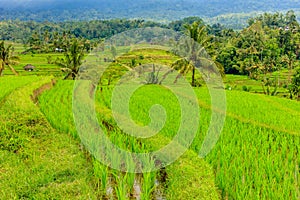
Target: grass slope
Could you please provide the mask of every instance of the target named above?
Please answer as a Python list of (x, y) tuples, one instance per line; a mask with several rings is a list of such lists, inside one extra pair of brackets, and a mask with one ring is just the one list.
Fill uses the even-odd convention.
[[(231, 91), (227, 91), (227, 116), (221, 137), (214, 149), (206, 159), (213, 166), (216, 176), (216, 182), (218, 186), (222, 191), (222, 197), (226, 199), (252, 199), (256, 198), (269, 199), (298, 199), (300, 194), (299, 191), (299, 167), (300, 161), (299, 157), (300, 143), (299, 132), (300, 134), (299, 120), (300, 114), (299, 110), (300, 106), (299, 102), (257, 94), (253, 94), (245, 92)], [(202, 88), (196, 90), (199, 98), (199, 103), (201, 107), (206, 108), (208, 112), (210, 108), (210, 100), (207, 89)], [(197, 152), (200, 150), (198, 145), (191, 147)], [(199, 141), (204, 137), (199, 133)]]
[[(300, 161), (299, 156), (300, 140), (299, 119), (300, 115), (299, 108), (299, 102), (273, 97), (262, 95), (236, 91), (227, 91), (227, 115), (222, 134), (217, 144), (213, 150), (205, 159), (213, 167), (216, 178), (216, 183), (221, 192), (222, 198), (227, 199), (253, 199), (257, 198), (268, 199), (274, 199), (278, 198), (287, 199), (298, 199), (300, 182), (299, 177), (299, 165)], [(148, 86), (138, 90), (131, 96), (130, 103), (131, 118), (139, 124), (149, 124), (149, 110), (151, 106), (158, 103), (167, 109), (168, 116), (177, 117), (176, 112), (178, 105), (171, 95), (155, 86)], [(210, 98), (207, 88), (203, 88), (194, 89), (198, 96), (198, 100), (201, 111), (200, 127), (191, 149), (198, 153), (209, 125), (211, 115)], [(160, 133), (165, 136), (163, 143), (158, 139), (154, 141), (158, 144), (166, 143), (173, 137), (177, 127), (167, 121), (164, 127)], [(103, 87), (102, 94), (98, 94), (98, 102), (109, 107), (112, 89)], [(101, 107), (97, 112), (104, 112), (105, 108)], [(113, 119), (109, 120), (113, 123)], [(158, 138), (162, 139), (159, 135)]]
[[(59, 59), (64, 57), (64, 53), (34, 53), (28, 52), (25, 54), (22, 53), (26, 50), (23, 45), (19, 43), (14, 43), (9, 41), (5, 41), (6, 45), (12, 45), (14, 50), (14, 55), (19, 57), (18, 61), (13, 66), (18, 73), (23, 76), (39, 75), (50, 76), (48, 75), (58, 76), (62, 76), (62, 74), (59, 66), (55, 64), (56, 59)], [(34, 71), (29, 72), (25, 71), (23, 67), (27, 65), (28, 64), (30, 64), (36, 67)], [(13, 75), (13, 74), (7, 66), (5, 71), (4, 69), (4, 75)]]
[[(81, 199), (94, 198), (93, 189), (90, 183), (90, 179), (91, 167), (87, 161), (85, 155), (80, 149), (80, 145), (69, 136), (55, 131), (49, 124), (37, 106), (31, 100), (30, 96), (35, 89), (50, 81), (52, 77), (44, 77), (39, 80), (33, 79), (30, 84), (25, 78), (23, 87), (17, 89), (7, 96), (4, 103), (0, 107), (0, 186), (0, 199)], [(14, 84), (14, 78), (5, 80), (7, 84)], [(0, 84), (1, 90), (5, 87)]]
[[(218, 199), (219, 197), (217, 190), (214, 183), (211, 167), (202, 159), (198, 158), (196, 154), (192, 151), (187, 151), (179, 160), (166, 168), (167, 176), (168, 177), (166, 190), (164, 193), (167, 199)], [(52, 90), (45, 93), (40, 97), (40, 102), (41, 108), (50, 122), (57, 128), (62, 131), (68, 132), (72, 135), (77, 135), (73, 120), (71, 104), (68, 103), (72, 100), (73, 81), (60, 81)], [(141, 141), (146, 148), (144, 150), (149, 151), (157, 148), (170, 142), (170, 139), (162, 135), (161, 135), (148, 141)], [(101, 102), (97, 101), (96, 106), (97, 112), (99, 112), (99, 120), (108, 124), (113, 121), (110, 111), (107, 107), (101, 104)], [(132, 141), (130, 137), (124, 135), (116, 126), (116, 124), (109, 124), (116, 127), (112, 130), (105, 130), (110, 136), (112, 140), (117, 141), (121, 140), (121, 144), (127, 143), (131, 143), (127, 141)], [(137, 144), (140, 142), (132, 140)], [(125, 149), (128, 147), (123, 145)], [(118, 137), (113, 137), (114, 134)], [(139, 148), (133, 146), (132, 148)], [(132, 146), (129, 144), (129, 148)]]
[(12, 92), (18, 88), (24, 86), (33, 82), (38, 81), (42, 78), (40, 77), (35, 76), (29, 77), (22, 77), (10, 76), (0, 77), (0, 86), (1, 90), (0, 97), (0, 101)]

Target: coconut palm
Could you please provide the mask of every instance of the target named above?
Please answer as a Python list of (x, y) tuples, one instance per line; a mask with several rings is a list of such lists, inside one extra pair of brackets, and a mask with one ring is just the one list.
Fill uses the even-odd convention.
[(211, 36), (208, 35), (205, 25), (203, 25), (201, 21), (197, 21), (190, 25), (185, 25), (186, 33), (189, 37), (182, 40), (178, 47), (175, 51), (175, 54), (179, 54), (182, 58), (176, 61), (172, 65), (172, 70), (178, 70), (179, 74), (174, 82), (176, 82), (178, 78), (182, 75), (186, 75), (190, 70), (192, 73), (192, 86), (196, 86), (195, 81), (195, 75), (196, 67), (201, 68), (203, 74), (209, 78), (209, 73), (215, 73), (216, 67), (217, 67), (219, 72), (223, 75), (224, 71), (223, 66), (215, 61), (214, 57), (210, 58), (206, 51), (209, 51), (211, 48)]
[(292, 80), (291, 81), (292, 77), (291, 79), (292, 75), (292, 69), (294, 68), (296, 61), (296, 55), (292, 53), (293, 54), (287, 55), (282, 56), (282, 60), (281, 58), (282, 63), (285, 63), (287, 66), (289, 71), (288, 75), (288, 79), (290, 83)]
[(291, 89), (293, 94), (296, 95), (298, 101), (300, 101), (300, 68), (296, 68), (296, 71), (293, 77), (292, 82)]
[(84, 56), (84, 50), (83, 45), (81, 45), (77, 39), (74, 39), (70, 47), (66, 53), (65, 51), (65, 58), (57, 62), (58, 65), (62, 67), (62, 71), (65, 72), (67, 72), (67, 74), (64, 79), (68, 79), (72, 78), (74, 81), (77, 76), (79, 71), (79, 69), (83, 62)]
[(12, 45), (8, 45), (6, 48), (3, 40), (0, 44), (0, 75), (1, 77), (5, 68), (5, 66), (8, 66), (12, 72), (16, 75), (18, 75), (17, 71), (11, 66), (14, 64), (16, 64), (19, 58), (18, 57), (13, 55), (13, 52)]

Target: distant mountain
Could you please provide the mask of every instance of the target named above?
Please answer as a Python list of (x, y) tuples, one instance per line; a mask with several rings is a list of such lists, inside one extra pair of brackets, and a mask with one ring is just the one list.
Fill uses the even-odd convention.
[(140, 18), (159, 21), (169, 21), (178, 19), (189, 16), (199, 16), (208, 19), (212, 18), (216, 19), (219, 15), (223, 17), (228, 14), (235, 17), (240, 15), (245, 16), (245, 13), (252, 13), (264, 11), (284, 11), (292, 9), (296, 11), (300, 11), (300, 0), (0, 0), (0, 20), (9, 19), (31, 20), (40, 21), (57, 21), (80, 20), (102, 19), (119, 18)]
[(227, 13), (237, 13), (255, 11), (269, 11), (293, 9), (300, 9), (300, 0), (225, 0), (0, 0), (2, 8), (15, 8), (25, 10), (44, 10), (55, 9), (59, 10), (82, 9), (96, 9), (100, 12), (113, 12), (118, 16), (117, 12), (126, 13), (126, 11), (134, 13), (139, 13), (143, 11), (149, 12), (150, 11), (182, 11), (191, 12), (194, 14), (202, 15), (211, 17), (214, 16)]

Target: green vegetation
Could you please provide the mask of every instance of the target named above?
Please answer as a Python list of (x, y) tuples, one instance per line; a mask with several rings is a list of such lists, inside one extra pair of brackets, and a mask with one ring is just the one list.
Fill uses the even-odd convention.
[[(214, 168), (218, 187), (222, 189), (222, 198), (245, 199), (263, 198), (268, 199), (276, 198), (291, 199), (297, 199), (299, 194), (299, 168), (299, 131), (298, 121), (300, 113), (299, 110), (299, 103), (292, 101), (259, 95), (232, 91), (227, 93), (227, 117), (222, 135), (218, 143), (213, 151), (206, 159)], [(203, 89), (199, 89), (198, 94), (202, 100), (207, 96), (203, 94)], [(209, 108), (208, 104), (200, 101), (203, 106)]]
[[(199, 197), (210, 198), (216, 199), (218, 195), (215, 188), (210, 167), (193, 152), (188, 152), (178, 161), (171, 166), (166, 168), (166, 172), (168, 178), (167, 182), (163, 182), (160, 184), (166, 184), (167, 190), (163, 191), (163, 195), (170, 199), (179, 199), (186, 198), (191, 199)], [(60, 131), (70, 134), (78, 138), (72, 115), (72, 105), (68, 103), (72, 100), (72, 96), (74, 81), (60, 81), (52, 90), (43, 94), (40, 98), (40, 103), (41, 109), (51, 124)], [(168, 143), (169, 139), (160, 137), (149, 142), (145, 141), (141, 142), (134, 138), (126, 135), (112, 123), (113, 120), (109, 108), (103, 107), (100, 95), (97, 99), (96, 109), (99, 113), (99, 118), (101, 126), (112, 141), (119, 146), (132, 152), (142, 152), (156, 149), (164, 144)], [(107, 187), (112, 187), (113, 182), (116, 182), (115, 195), (125, 196), (124, 194), (132, 193), (130, 185), (124, 184), (131, 174), (121, 174), (102, 165), (96, 161), (93, 162), (95, 176), (99, 178), (99, 187), (102, 195), (109, 196), (106, 191)], [(142, 188), (141, 196), (154, 196), (159, 188), (153, 189), (154, 180), (159, 180), (167, 178), (162, 176), (160, 171), (155, 174), (144, 174), (143, 177), (136, 177), (140, 180)], [(110, 92), (105, 89), (102, 94), (106, 94), (110, 95)], [(116, 180), (111, 182), (106, 181), (110, 179)], [(165, 129), (165, 134), (168, 134), (168, 129)], [(183, 191), (177, 188), (184, 188)], [(149, 177), (154, 175), (154, 179)], [(162, 98), (158, 101), (163, 102)], [(152, 90), (154, 88), (148, 87)], [(167, 108), (172, 109), (171, 106)]]
[(20, 87), (13, 91), (1, 101), (0, 114), (0, 172), (1, 170), (0, 181), (1, 188), (0, 199), (46, 199), (50, 198), (61, 199), (77, 199), (94, 198), (93, 188), (91, 186), (91, 166), (87, 162), (83, 151), (79, 150), (79, 143), (67, 135), (56, 131), (51, 127), (39, 109), (32, 101), (30, 96), (34, 90), (49, 82), (52, 77), (45, 77), (41, 78), (35, 77), (20, 77), (19, 80), (5, 78), (0, 80), (1, 82), (5, 80), (5, 84), (0, 85), (2, 92), (6, 85), (12, 85), (16, 82), (15, 88)]
[[(0, 199), (212, 199), (299, 199), (300, 135), (299, 119), (300, 115), (300, 26), (293, 11), (289, 11), (285, 14), (275, 13), (265, 13), (249, 20), (247, 27), (240, 31), (234, 31), (219, 24), (207, 25), (199, 17), (190, 17), (167, 24), (161, 24), (139, 20), (116, 20), (54, 23), (48, 22), (0, 21), (0, 37), (11, 41), (0, 42), (0, 120)], [(94, 149), (84, 145), (88, 141), (94, 145), (100, 143), (84, 138), (76, 128), (74, 106), (79, 102), (74, 96), (81, 94), (85, 97), (80, 99), (85, 106), (91, 98), (95, 100), (93, 107), (99, 127), (89, 127), (90, 116), (80, 126), (87, 127), (96, 133), (101, 128), (105, 137), (113, 144), (127, 152), (142, 154), (151, 153), (150, 159), (142, 156), (140, 161), (136, 157), (122, 158), (118, 150), (111, 150), (103, 156), (94, 154)], [(154, 38), (146, 37), (147, 43), (129, 46), (130, 42), (122, 38), (125, 45), (120, 48), (104, 41), (115, 34), (140, 27), (156, 26), (183, 32), (192, 40), (177, 44), (175, 49), (167, 49), (157, 45)], [(213, 120), (216, 113), (226, 116), (221, 135), (211, 152), (204, 158), (199, 156), (211, 124), (218, 124), (220, 119)], [(216, 87), (217, 92), (226, 92), (226, 111), (212, 107), (213, 100), (205, 80), (213, 79), (212, 72), (218, 71), (223, 79), (225, 87)], [(162, 85), (168, 78), (177, 87), (185, 78), (196, 96), (195, 101), (186, 95), (184, 89), (179, 87), (167, 88)], [(131, 94), (130, 89), (117, 83), (133, 76), (138, 77), (142, 85)], [(90, 89), (85, 91), (74, 87), (77, 81), (91, 79)], [(176, 146), (167, 154), (160, 155), (153, 153), (175, 141)], [(99, 80), (95, 80), (96, 72), (101, 71), (103, 62), (109, 66)], [(148, 136), (148, 131), (157, 133), (150, 138), (136, 137), (129, 133), (132, 129), (142, 136)], [(126, 103), (122, 97), (129, 95), (129, 115), (121, 109)], [(95, 59), (99, 65), (96, 69), (89, 68), (89, 59)], [(176, 161), (168, 163), (182, 149), (186, 150)], [(103, 54), (86, 56), (95, 48)], [(185, 114), (186, 107), (180, 107), (184, 101), (192, 108)], [(181, 129), (184, 137), (182, 141), (176, 137)], [(197, 135), (188, 144), (194, 128)], [(91, 113), (89, 109), (80, 107), (82, 113)], [(119, 124), (129, 122), (135, 125), (123, 127)], [(98, 159), (110, 160), (106, 165)], [(140, 172), (118, 170), (127, 168)], [(179, 58), (181, 51), (189, 52)], [(193, 114), (197, 113), (201, 113), (198, 120)], [(218, 69), (213, 69), (211, 59)], [(195, 69), (200, 66), (204, 73)], [(166, 117), (161, 116), (161, 107)], [(116, 105), (113, 98), (120, 100)], [(149, 171), (141, 173), (142, 168)]]
[(297, 95), (297, 99), (299, 102), (300, 98), (300, 68), (297, 68), (292, 80), (291, 90), (296, 97)]
[[(213, 167), (216, 178), (216, 185), (220, 189), (222, 198), (244, 199), (263, 198), (274, 198), (279, 197), (291, 199), (297, 199), (299, 181), (297, 177), (299, 176), (299, 131), (298, 120), (300, 115), (299, 104), (295, 101), (236, 91), (227, 91), (227, 116), (222, 137), (210, 155), (205, 159)], [(169, 141), (176, 133), (178, 121), (178, 105), (170, 93), (159, 86), (151, 85), (146, 86), (135, 92), (131, 99), (130, 109), (132, 118), (138, 124), (149, 124), (148, 112), (152, 105), (158, 104), (163, 106), (167, 111), (167, 116), (173, 116), (165, 125), (158, 135), (153, 138), (139, 141), (123, 134), (114, 121), (111, 114), (110, 102), (113, 86), (102, 86), (97, 89), (96, 98), (96, 108), (101, 126), (106, 132), (113, 142), (125, 149), (138, 152), (142, 141), (144, 151), (154, 150), (159, 148)], [(204, 195), (199, 189), (205, 187), (201, 184), (196, 193), (193, 187), (185, 188), (189, 184), (180, 178), (184, 172), (184, 180), (192, 181), (196, 184), (195, 173), (199, 172), (196, 166), (202, 166), (200, 170), (209, 174), (208, 168), (203, 168), (206, 164), (199, 159), (194, 160), (197, 156), (208, 127), (211, 114), (210, 105), (210, 97), (206, 88), (194, 89), (199, 98), (199, 105), (201, 109), (201, 119), (198, 133), (188, 153), (175, 163), (165, 169), (169, 177), (165, 183), (168, 189), (163, 194), (172, 199), (186, 198), (191, 199), (197, 198), (197, 194)], [(55, 89), (43, 94), (40, 99), (41, 107), (49, 120), (62, 131), (68, 132), (77, 135), (71, 118), (71, 105), (67, 104), (71, 99), (72, 95), (73, 81), (66, 82), (60, 81), (55, 87)], [(107, 188), (107, 176), (116, 177), (113, 172), (96, 162), (100, 172), (100, 176), (104, 182), (99, 181), (103, 188)], [(124, 180), (118, 175), (116, 179), (118, 184), (115, 189), (117, 195), (124, 196), (124, 191), (131, 192), (129, 185), (124, 188)], [(149, 55), (156, 56), (155, 51), (142, 50), (144, 63)], [(150, 191), (153, 186), (146, 181), (150, 178), (146, 173), (142, 178), (144, 184), (149, 185)], [(122, 62), (130, 64), (128, 59), (129, 55), (125, 55), (123, 61), (120, 57), (118, 63)], [(141, 55), (141, 52), (133, 51), (131, 57), (135, 55)], [(186, 169), (178, 172), (177, 164)], [(123, 178), (127, 179), (128, 175), (123, 174)], [(125, 144), (121, 141), (132, 141)], [(215, 188), (210, 183), (210, 189)], [(177, 59), (170, 56), (170, 60)], [(61, 100), (68, 96), (68, 100)], [(159, 55), (165, 55), (161, 51)], [(56, 103), (57, 101), (66, 103)], [(146, 187), (143, 191), (147, 191)]]
[[(51, 50), (55, 50), (55, 48), (59, 48), (63, 49), (67, 47), (63, 42), (67, 39), (71, 37), (84, 38), (90, 40), (95, 40), (95, 42), (102, 38), (108, 38), (118, 33), (137, 28), (150, 27), (160, 26), (164, 27), (166, 26), (156, 22), (149, 22), (142, 20), (110, 19), (112, 20), (98, 20), (77, 22), (75, 21), (56, 23), (47, 22), (25, 21), (0, 21), (0, 39), (14, 41), (20, 43), (26, 44), (29, 46), (37, 47), (37, 49), (42, 49), (39, 47), (43, 46), (42, 50), (47, 50), (51, 52)], [(52, 43), (53, 45), (47, 47), (46, 43)]]
[[(217, 146), (207, 159), (214, 167), (217, 179), (217, 184), (222, 190), (222, 197), (225, 198), (241, 199), (246, 198), (252, 199), (257, 197), (264, 198), (272, 198), (281, 197), (291, 199), (297, 199), (298, 172), (299, 154), (299, 128), (298, 124), (299, 114), (299, 103), (288, 100), (268, 97), (261, 95), (255, 95), (233, 91), (227, 93), (227, 103), (228, 109), (227, 114), (227, 118), (222, 136)], [(149, 86), (135, 93), (131, 100), (134, 103), (130, 105), (132, 118), (143, 124), (149, 124), (148, 112), (149, 108), (157, 103), (165, 107), (174, 109), (179, 108), (174, 101), (165, 101), (165, 99), (173, 99), (168, 96), (166, 98), (164, 90), (159, 90), (153, 86)], [(204, 136), (206, 132), (211, 113), (209, 103), (210, 99), (207, 89), (196, 89), (199, 99), (199, 104), (204, 110), (201, 111), (203, 117), (200, 123), (199, 137), (195, 139), (192, 149), (198, 152)], [(162, 132), (171, 137), (170, 133), (174, 133), (177, 127), (167, 122)], [(109, 101), (111, 97), (106, 93), (104, 88), (102, 99), (99, 96), (99, 101), (109, 105), (105, 100)], [(176, 116), (176, 114), (169, 114), (167, 116)], [(104, 112), (102, 107), (98, 112)], [(276, 192), (270, 188), (277, 188)], [(164, 103), (168, 103), (167, 107)], [(150, 97), (157, 97), (154, 99)]]
[(12, 65), (18, 57), (13, 56), (11, 51), (12, 45), (8, 45), (6, 48), (3, 40), (0, 44), (0, 76), (2, 76), (4, 70), (7, 65), (15, 75), (19, 75), (18, 74), (12, 66)]
[[(164, 28), (168, 28), (185, 33), (190, 36), (201, 45), (203, 46), (221, 72), (228, 74), (248, 75), (250, 79), (258, 80), (261, 89), (256, 88), (249, 88), (253, 86), (244, 85), (243, 90), (253, 92), (261, 92), (268, 95), (279, 95), (291, 98), (297, 98), (295, 94), (290, 90), (294, 71), (299, 66), (300, 38), (300, 27), (294, 11), (289, 11), (285, 14), (279, 13), (264, 13), (256, 17), (250, 19), (247, 27), (240, 31), (235, 31), (226, 28), (220, 24), (206, 25), (199, 17), (190, 17), (177, 21), (172, 22), (167, 25), (150, 22), (146, 22), (142, 20), (115, 20), (80, 22), (66, 22), (58, 23), (42, 22), (44, 23), (18, 21), (14, 22), (10, 21), (5, 21), (0, 24), (2, 39), (12, 40), (22, 42), (25, 47), (22, 52), (20, 46), (16, 46), (16, 52), (14, 55), (19, 57), (21, 61), (19, 65), (14, 66), (17, 73), (24, 72), (21, 65), (32, 64), (29, 60), (31, 55), (34, 62), (39, 62), (38, 70), (55, 72), (60, 70), (57, 65), (63, 66), (67, 73), (71, 63), (67, 64), (67, 58), (62, 62), (63, 55), (54, 52), (61, 51), (66, 55), (70, 55), (70, 47), (75, 37), (87, 54), (97, 46), (103, 48), (103, 41), (113, 35), (124, 31), (142, 27), (147, 27), (158, 26)], [(190, 70), (194, 72), (193, 67), (186, 62), (178, 62), (175, 68), (181, 70), (182, 74), (186, 74)], [(138, 60), (143, 60), (138, 58), (130, 60), (132, 66), (139, 64)], [(199, 85), (195, 79), (194, 75), (192, 75), (192, 85)], [(31, 30), (24, 28), (20, 31), (20, 27), (29, 27)], [(287, 73), (288, 79), (284, 74)], [(39, 61), (35, 56), (39, 57)]]
[[(18, 169), (24, 178), (28, 175), (27, 168), (21, 164), (24, 159), (29, 159), (33, 166), (43, 167), (45, 171), (39, 171), (37, 176), (33, 176), (29, 181), (30, 187), (25, 188), (15, 179), (10, 179), (10, 186), (2, 185), (13, 190), (18, 186), (23, 193), (12, 193), (12, 197), (22, 197), (26, 196), (30, 198), (47, 196), (60, 198), (68, 193), (70, 198), (77, 193), (71, 192), (73, 187), (80, 188), (82, 197), (95, 195), (99, 198), (111, 198), (118, 197), (122, 199), (137, 195), (145, 199), (154, 198), (162, 195), (169, 199), (194, 199), (200, 197), (214, 199), (221, 197), (238, 199), (249, 198), (275, 198), (279, 196), (291, 199), (297, 199), (298, 185), (299, 141), (299, 129), (297, 125), (299, 117), (299, 104), (294, 101), (234, 91), (227, 91), (227, 117), (222, 136), (211, 154), (204, 161), (197, 156), (208, 127), (211, 114), (209, 93), (205, 88), (195, 89), (201, 110), (201, 117), (200, 126), (196, 137), (190, 149), (177, 161), (164, 170), (154, 173), (139, 175), (118, 172), (107, 167), (92, 159), (86, 163), (85, 157), (76, 144), (79, 140), (74, 124), (72, 114), (72, 103), (73, 81), (59, 81), (53, 89), (42, 94), (39, 98), (39, 105), (46, 118), (56, 131), (50, 127), (29, 98), (30, 94), (34, 89), (51, 80), (34, 76), (26, 77), (11, 77), (7, 76), (1, 78), (1, 82), (11, 86), (10, 81), (16, 81), (14, 85), (6, 89), (2, 102), (15, 102), (22, 101), (23, 108), (19, 112), (12, 111), (0, 116), (7, 118), (12, 117), (11, 124), (18, 124), (22, 126), (17, 135), (13, 135), (10, 130), (3, 132), (1, 147), (2, 151), (11, 153), (2, 153), (4, 159), (17, 153), (17, 159), (8, 158), (5, 171)], [(177, 102), (169, 91), (154, 85), (148, 85), (135, 92), (132, 97), (130, 107), (132, 118), (139, 124), (149, 124), (148, 110), (152, 105), (159, 104), (165, 107), (167, 111), (167, 116), (174, 116), (168, 120), (159, 134), (150, 140), (136, 139), (125, 134), (117, 126), (111, 114), (110, 103), (111, 94), (115, 81), (115, 77), (109, 86), (102, 85), (96, 92), (96, 108), (100, 125), (112, 141), (119, 146), (133, 152), (147, 152), (160, 148), (169, 142), (176, 132), (178, 121), (180, 117)], [(134, 62), (141, 62), (146, 63), (154, 60), (170, 66), (177, 60), (176, 56), (161, 50), (142, 49), (133, 51), (116, 59), (115, 63), (104, 77), (109, 76), (109, 73), (116, 73), (116, 69), (124, 65), (130, 66)], [(55, 141), (50, 148), (51, 152), (64, 151), (64, 159), (60, 158), (60, 165), (50, 164), (54, 159), (42, 161), (40, 157), (30, 160), (30, 152), (41, 152), (40, 146), (41, 140), (47, 142), (49, 137)], [(73, 168), (66, 169), (62, 166), (73, 166), (64, 162), (75, 162), (67, 157), (69, 151), (75, 153), (78, 170), (84, 166), (88, 168), (79, 173)], [(17, 123), (15, 119), (26, 120), (43, 121), (36, 130), (27, 123)], [(58, 181), (62, 187), (65, 181), (76, 180), (76, 186), (72, 184), (62, 190), (49, 183)], [(69, 173), (65, 179), (56, 178), (56, 170)], [(233, 82), (237, 82), (238, 76), (226, 77)], [(18, 93), (22, 91), (27, 91), (23, 98), (19, 98)], [(27, 108), (27, 103), (30, 108), (25, 116), (22, 110)], [(51, 185), (56, 188), (58, 192), (54, 194)], [(257, 81), (244, 78), (243, 84), (248, 81)], [(17, 113), (22, 111), (22, 117), (16, 117)], [(51, 150), (58, 145), (63, 149)], [(6, 103), (1, 105), (2, 109), (7, 108)], [(216, 178), (214, 184), (212, 169)], [(19, 109), (18, 102), (13, 107)], [(43, 133), (47, 133), (47, 137), (43, 139)], [(69, 145), (64, 145), (61, 141), (66, 141)], [(153, 181), (158, 181), (160, 185), (155, 185)], [(138, 188), (142, 192), (136, 195)], [(28, 87), (15, 89), (24, 85)], [(70, 142), (74, 145), (71, 151)], [(122, 75), (121, 70), (116, 77)], [(3, 180), (7, 180), (4, 175)]]
[(82, 45), (75, 39), (74, 38), (71, 44), (69, 49), (65, 54), (65, 59), (62, 59), (58, 62), (57, 63), (64, 68), (61, 69), (66, 72), (67, 72), (67, 74), (64, 79), (72, 78), (74, 80), (78, 75), (79, 69), (83, 62), (84, 56), (84, 45)]
[(6, 95), (7, 96), (15, 90), (19, 88), (32, 82), (37, 81), (41, 78), (36, 76), (26, 77), (13, 77), (7, 76), (5, 77), (1, 77), (0, 82), (1, 87), (0, 100), (1, 101), (5, 100)]
[[(54, 75), (55, 76), (62, 77), (62, 74), (61, 69), (58, 65), (53, 62), (49, 64), (48, 60), (49, 56), (53, 61), (63, 58), (64, 55), (60, 53), (35, 53), (21, 54), (17, 52), (14, 53), (19, 57), (18, 63), (12, 67), (14, 67), (14, 68), (20, 76), (45, 75), (44, 76)], [(36, 68), (32, 71), (26, 71), (25, 72), (24, 67), (29, 64), (30, 64), (34, 66)], [(9, 70), (5, 70), (3, 73), (4, 76), (8, 75), (12, 75), (15, 73), (13, 73)]]

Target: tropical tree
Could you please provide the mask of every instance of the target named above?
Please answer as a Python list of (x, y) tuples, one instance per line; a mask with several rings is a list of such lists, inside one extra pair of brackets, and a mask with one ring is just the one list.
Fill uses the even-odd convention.
[(115, 46), (113, 45), (112, 44), (110, 51), (111, 49), (111, 55), (112, 53), (113, 60), (115, 60), (117, 55), (117, 50)]
[(286, 55), (282, 56), (282, 63), (286, 65), (287, 65), (287, 67), (289, 71), (288, 79), (290, 83), (291, 82), (292, 70), (295, 66), (296, 62), (296, 55), (292, 53), (289, 54), (291, 55)]
[(300, 98), (300, 67), (298, 68), (297, 68), (295, 73), (292, 79), (292, 83), (291, 88), (293, 94), (297, 96), (297, 99), (299, 102)]
[(13, 65), (14, 63), (15, 65), (19, 58), (18, 57), (13, 55), (13, 49), (12, 45), (8, 45), (6, 48), (3, 40), (1, 43), (0, 41), (0, 75), (1, 77), (5, 68), (5, 66), (8, 66), (12, 72), (16, 75), (18, 75), (17, 71), (11, 66)]
[(185, 26), (188, 25), (190, 25), (194, 23), (195, 22), (199, 22), (204, 23), (204, 22), (201, 18), (197, 17), (188, 17), (186, 18), (172, 22), (168, 25), (168, 27), (176, 31), (184, 32), (186, 28)]
[(188, 72), (192, 71), (192, 86), (195, 86), (195, 68), (193, 64), (187, 60), (185, 59), (179, 59), (174, 62), (171, 67), (174, 71), (175, 70), (179, 71), (179, 73), (174, 81), (174, 83), (176, 83), (179, 77), (180, 78), (181, 76), (185, 76)]
[(62, 67), (62, 71), (65, 72), (67, 72), (67, 74), (64, 79), (68, 79), (72, 78), (74, 81), (77, 76), (79, 71), (79, 69), (83, 62), (84, 56), (84, 46), (80, 44), (78, 40), (74, 38), (70, 47), (65, 54), (65, 58), (64, 58), (57, 62), (58, 65)]
[(40, 52), (43, 46), (43, 42), (41, 38), (41, 36), (36, 30), (31, 36), (28, 41), (29, 47), (30, 45), (30, 50), (33, 51), (38, 51)]
[[(196, 86), (195, 77), (196, 67), (202, 67), (207, 72), (212, 72), (214, 68), (213, 66), (217, 61), (210, 58), (206, 51), (211, 52), (212, 48), (211, 42), (212, 38), (208, 35), (206, 26), (204, 25), (202, 21), (197, 21), (190, 25), (185, 25), (186, 35), (190, 37), (187, 39), (183, 39), (183, 41), (174, 52), (175, 54), (179, 54), (182, 58), (174, 62), (171, 66), (173, 70), (178, 70), (179, 74), (174, 82), (176, 82), (178, 78), (182, 75), (186, 75), (190, 70), (192, 73), (192, 86)], [(224, 70), (222, 65), (218, 62), (217, 66), (220, 70), (219, 71), (223, 74)], [(208, 76), (210, 74), (205, 74)]]

